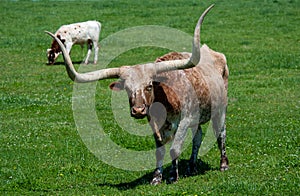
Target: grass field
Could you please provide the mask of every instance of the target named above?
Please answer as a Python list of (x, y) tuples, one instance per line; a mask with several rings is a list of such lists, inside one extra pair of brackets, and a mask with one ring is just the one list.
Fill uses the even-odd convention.
[[(300, 190), (300, 161), (299, 156), (300, 138), (300, 0), (248, 0), (208, 1), (185, 0), (135, 1), (131, 0), (71, 1), (9, 1), (1, 0), (0, 7), (0, 128), (0, 194), (7, 195), (159, 195), (298, 195)], [(195, 24), (202, 11), (212, 3), (216, 5), (206, 18), (201, 33), (202, 42), (226, 55), (230, 71), (229, 86), (229, 103), (227, 117), (227, 151), (230, 163), (230, 169), (224, 173), (218, 172), (219, 154), (216, 144), (206, 155), (199, 157), (203, 162), (198, 175), (187, 177), (182, 176), (190, 153), (187, 149), (180, 158), (181, 174), (180, 182), (173, 184), (164, 183), (156, 187), (148, 185), (152, 175), (152, 170), (138, 171), (129, 171), (116, 168), (103, 162), (88, 149), (77, 130), (72, 109), (73, 83), (67, 76), (61, 56), (55, 66), (46, 66), (46, 50), (50, 45), (52, 39), (43, 32), (47, 30), (53, 32), (63, 24), (89, 20), (99, 20), (102, 24), (101, 40), (126, 28), (147, 25), (156, 25), (175, 28), (192, 36)], [(129, 149), (135, 150), (152, 149), (155, 143), (151, 136), (139, 136), (131, 135), (117, 125), (111, 110), (111, 92), (107, 86), (112, 80), (98, 82), (95, 107), (98, 117), (105, 131), (115, 143)], [(155, 47), (142, 47), (125, 52), (110, 63), (109, 67), (149, 62), (168, 51)], [(85, 55), (87, 49), (74, 46), (71, 55), (78, 68)], [(166, 175), (170, 165), (166, 167)]]

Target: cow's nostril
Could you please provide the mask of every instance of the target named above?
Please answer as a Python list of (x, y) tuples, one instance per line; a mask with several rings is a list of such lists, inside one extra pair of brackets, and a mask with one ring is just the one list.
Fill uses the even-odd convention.
[(136, 109), (133, 107), (131, 110), (132, 115), (133, 114), (136, 114)]
[(133, 115), (145, 115), (146, 107), (144, 106), (140, 106), (138, 107), (132, 107), (131, 112)]

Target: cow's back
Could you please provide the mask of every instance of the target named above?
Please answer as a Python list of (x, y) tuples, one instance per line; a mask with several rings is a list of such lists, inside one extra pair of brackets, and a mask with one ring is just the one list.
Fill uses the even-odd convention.
[[(201, 56), (202, 60), (196, 67), (189, 69), (165, 72), (158, 75), (157, 80), (159, 80), (159, 85), (155, 90), (155, 101), (160, 102), (165, 105), (169, 115), (174, 115), (179, 114), (182, 109), (194, 111), (198, 111), (200, 115), (200, 123), (206, 123), (211, 117), (211, 112), (223, 104), (227, 104), (227, 85), (223, 85), (227, 82), (226, 74), (222, 74), (227, 70), (226, 60), (221, 58), (223, 54), (216, 52), (208, 48), (202, 51), (203, 56)], [(180, 53), (172, 52), (158, 58), (156, 62), (181, 59), (190, 57), (190, 53)], [(216, 59), (221, 60), (217, 63), (214, 63)], [(209, 60), (207, 62), (203, 61), (205, 59)], [(213, 56), (209, 55), (213, 54)]]
[(98, 42), (101, 29), (101, 23), (97, 21), (85, 21), (87, 22), (73, 23), (75, 24), (64, 25), (59, 28), (55, 34), (56, 36), (60, 35), (61, 39), (68, 41), (66, 42), (71, 42), (75, 44), (82, 44), (86, 43), (87, 40), (95, 40)]

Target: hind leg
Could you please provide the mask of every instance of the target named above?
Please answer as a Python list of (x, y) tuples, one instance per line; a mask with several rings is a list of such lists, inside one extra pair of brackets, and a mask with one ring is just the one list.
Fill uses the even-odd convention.
[(92, 52), (92, 50), (93, 44), (91, 40), (88, 40), (87, 44), (88, 50), (86, 58), (84, 62), (86, 64), (90, 63), (89, 62), (89, 59)]
[(224, 171), (229, 169), (229, 163), (226, 153), (226, 147), (225, 143), (226, 137), (226, 126), (224, 125), (223, 127), (220, 135), (217, 139), (219, 149), (221, 153), (220, 168), (221, 171)]
[(217, 138), (218, 147), (220, 151), (221, 156), (220, 159), (220, 170), (223, 171), (229, 169), (229, 162), (226, 153), (226, 144), (225, 146), (226, 138), (226, 132), (225, 117), (225, 113), (221, 115), (212, 119), (213, 121), (213, 128), (215, 132), (215, 134)]
[(162, 183), (163, 165), (163, 161), (165, 154), (165, 146), (159, 141), (155, 138), (156, 144), (156, 168), (153, 174), (153, 178), (150, 184), (155, 185), (161, 184)]
[(190, 157), (188, 169), (187, 173), (188, 175), (192, 175), (196, 173), (197, 173), (197, 158), (201, 143), (202, 139), (202, 130), (200, 125), (197, 127), (192, 128), (193, 134), (193, 141), (192, 152)]

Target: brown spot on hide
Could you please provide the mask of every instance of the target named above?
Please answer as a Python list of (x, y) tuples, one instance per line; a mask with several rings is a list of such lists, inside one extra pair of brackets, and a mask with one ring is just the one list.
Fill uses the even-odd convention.
[[(154, 102), (159, 102), (163, 104), (165, 106), (168, 113), (179, 114), (181, 110), (180, 98), (178, 97), (177, 93), (173, 90), (169, 84), (167, 85), (162, 82), (160, 82), (153, 86), (156, 88), (154, 90), (155, 94), (155, 98)], [(190, 57), (189, 53), (170, 52), (156, 59), (155, 62), (160, 62), (165, 61), (176, 60), (185, 59)], [(165, 73), (161, 75), (168, 75), (168, 73)]]
[(61, 52), (61, 49), (57, 41), (55, 40), (53, 40), (51, 45), (51, 49), (52, 49), (54, 53), (58, 53)]
[(154, 95), (155, 97), (154, 102), (159, 102), (164, 105), (167, 111), (167, 113), (176, 113), (176, 114), (180, 113), (181, 108), (180, 101), (177, 95), (172, 88), (162, 82), (159, 82), (154, 84)]
[[(193, 88), (198, 98), (200, 117), (200, 124), (207, 122), (210, 119), (212, 103), (210, 91), (208, 84), (203, 73), (202, 66), (189, 69), (182, 70), (185, 76), (189, 81)], [(155, 93), (155, 101), (158, 101), (165, 105), (168, 112), (177, 113), (179, 113), (181, 109), (180, 100), (181, 98), (176, 94), (172, 88), (182, 89), (182, 92), (180, 96), (185, 96), (184, 93), (189, 94), (183, 82), (179, 82), (180, 78), (180, 74), (176, 75), (175, 73), (179, 73), (181, 71), (171, 71), (160, 74), (168, 78), (179, 78), (172, 81), (168, 80), (168, 86), (162, 83), (158, 86), (156, 86)], [(223, 77), (225, 86), (227, 85), (228, 69), (227, 70), (226, 60), (222, 54), (211, 50), (214, 60), (216, 61), (214, 66), (218, 69), (220, 73)], [(160, 62), (164, 61), (185, 59), (190, 58), (191, 53), (185, 53), (171, 52), (166, 54), (161, 57), (157, 58), (155, 62)]]

